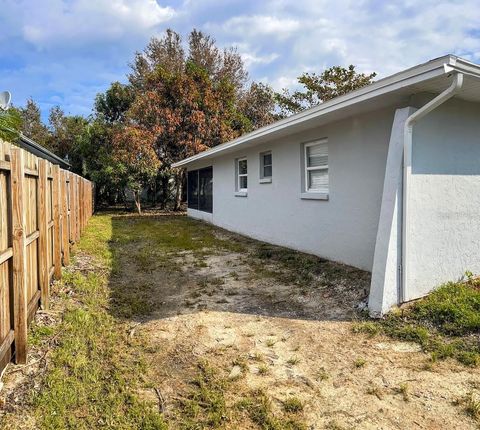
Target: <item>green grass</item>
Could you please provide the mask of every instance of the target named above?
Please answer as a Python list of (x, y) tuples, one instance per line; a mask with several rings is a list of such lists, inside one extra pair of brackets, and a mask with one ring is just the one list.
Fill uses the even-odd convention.
[(128, 339), (126, 327), (110, 314), (110, 291), (108, 287), (109, 277), (114, 263), (109, 242), (112, 236), (111, 216), (106, 215), (93, 217), (85, 234), (76, 249), (94, 257), (94, 265), (86, 267), (84, 271), (65, 272), (61, 284), (56, 288), (59, 299), (63, 301), (64, 312), (61, 321), (53, 327), (33, 325), (30, 331), (31, 344), (37, 346), (55, 337), (55, 348), (50, 352), (48, 368), (41, 381), (41, 386), (29, 400), (27, 412), (36, 418), (37, 427), (43, 429), (79, 429), (162, 430), (168, 428), (158, 411), (157, 406), (141, 400), (137, 394), (138, 389), (144, 385), (141, 376), (145, 369), (144, 358), (141, 353), (140, 340)]
[(178, 409), (177, 413), (179, 421), (179, 429), (192, 430), (208, 428), (221, 428), (228, 419), (229, 415), (224, 394), (227, 387), (228, 383), (224, 378), (220, 377), (214, 368), (209, 365), (206, 361), (201, 361), (198, 365), (198, 374), (191, 384), (191, 389), (186, 398), (179, 401)]
[(353, 330), (372, 336), (382, 333), (396, 339), (415, 342), (421, 345), (424, 351), (431, 353), (432, 360), (454, 358), (468, 366), (480, 366), (480, 280), (470, 277), (465, 282), (452, 282), (442, 285), (428, 296), (418, 301), (401, 311), (393, 312), (380, 321), (373, 321), (369, 320), (357, 323), (353, 326)]
[[(271, 400), (265, 392), (261, 390), (258, 390), (251, 392), (249, 396), (237, 403), (237, 409), (247, 414), (251, 421), (263, 430), (306, 430), (307, 428), (303, 421), (295, 417), (291, 417), (289, 413), (285, 416), (278, 416), (273, 413)], [(294, 411), (299, 413), (299, 410)]]
[(304, 407), (302, 402), (298, 397), (292, 396), (293, 397), (288, 397), (283, 403), (283, 408), (286, 412), (291, 413), (298, 413), (302, 411), (303, 411)]
[[(264, 243), (256, 243), (254, 251), (248, 260), (249, 264), (255, 273), (256, 277), (270, 277), (284, 284), (292, 284), (297, 285), (303, 289), (310, 286), (315, 281), (316, 277), (320, 277), (322, 285), (327, 287), (336, 285), (339, 281), (344, 279), (354, 281), (358, 283), (360, 281), (366, 283), (370, 277), (368, 273), (355, 268), (338, 263), (326, 260), (316, 256)], [(275, 264), (277, 267), (273, 269), (267, 265), (270, 263)], [(282, 270), (278, 271), (278, 265)]]

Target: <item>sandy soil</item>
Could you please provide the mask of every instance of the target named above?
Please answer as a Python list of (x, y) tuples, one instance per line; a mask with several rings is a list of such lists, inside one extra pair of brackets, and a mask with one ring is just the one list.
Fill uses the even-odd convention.
[[(195, 371), (195, 363), (205, 359), (225, 376), (238, 371), (232, 363), (240, 358), (247, 361), (247, 367), (228, 394), (231, 405), (243, 393), (258, 388), (264, 388), (273, 400), (274, 408), (279, 409), (284, 398), (294, 395), (304, 402), (303, 419), (311, 429), (474, 429), (479, 427), (466, 413), (458, 402), (471, 392), (480, 389), (480, 373), (451, 361), (432, 364), (416, 344), (397, 342), (379, 336), (372, 338), (352, 333), (352, 322), (356, 314), (355, 307), (364, 300), (366, 279), (356, 282), (340, 280), (335, 286), (313, 288), (306, 291), (295, 285), (284, 285), (272, 278), (263, 279), (255, 276), (240, 254), (221, 252), (207, 258), (199, 268), (191, 254), (185, 253), (179, 257), (183, 269), (174, 288), (159, 275), (160, 282), (155, 287), (163, 299), (151, 319), (135, 326), (135, 330), (145, 336), (150, 366), (149, 379), (164, 395), (167, 412), (173, 411), (176, 399), (187, 390)], [(254, 428), (251, 423), (236, 422), (226, 426), (233, 429)], [(267, 366), (267, 374), (258, 369)], [(149, 279), (156, 279), (153, 271)]]

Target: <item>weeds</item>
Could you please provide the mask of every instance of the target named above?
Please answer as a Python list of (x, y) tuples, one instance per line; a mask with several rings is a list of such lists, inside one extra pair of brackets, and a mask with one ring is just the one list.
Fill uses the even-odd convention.
[(265, 364), (260, 364), (262, 365), (258, 366), (258, 374), (262, 376), (264, 376), (268, 374), (269, 372), (269, 367)]
[(297, 356), (292, 356), (294, 357), (290, 357), (287, 361), (287, 364), (292, 365), (292, 366), (297, 364), (301, 361), (300, 360)]
[(180, 425), (182, 429), (189, 430), (199, 429), (211, 427), (216, 428), (220, 426), (228, 420), (227, 408), (224, 393), (227, 383), (225, 379), (221, 378), (215, 370), (205, 360), (198, 364), (198, 372), (197, 377), (191, 382), (191, 389), (187, 397), (179, 402), (180, 415), (179, 415)]
[(303, 411), (304, 406), (303, 405), (302, 401), (297, 397), (288, 397), (283, 403), (283, 409), (288, 413), (297, 413)]
[(361, 368), (365, 366), (366, 362), (366, 360), (362, 358), (357, 358), (354, 362), (354, 366), (357, 368)]
[(395, 390), (398, 394), (401, 394), (404, 401), (407, 402), (410, 400), (409, 393), (409, 387), (408, 383), (404, 382), (405, 383), (401, 383)]
[(352, 330), (356, 333), (363, 333), (369, 336), (373, 336), (382, 333), (399, 340), (414, 342), (420, 344), (423, 350), (431, 353), (432, 362), (449, 358), (454, 358), (465, 365), (470, 366), (478, 366), (480, 362), (480, 282), (478, 278), (469, 277), (465, 282), (449, 283), (443, 285), (429, 295), (401, 311), (393, 312), (380, 321), (366, 321), (354, 323)]
[(475, 397), (473, 393), (470, 393), (467, 397), (465, 401), (465, 409), (466, 413), (472, 417), (475, 420), (480, 423), (480, 399), (479, 397)]
[(275, 416), (272, 410), (272, 404), (266, 393), (260, 389), (252, 392), (247, 398), (237, 403), (237, 409), (246, 412), (252, 422), (257, 425), (263, 430), (306, 430), (307, 426), (300, 420), (296, 418), (286, 417), (279, 417)]

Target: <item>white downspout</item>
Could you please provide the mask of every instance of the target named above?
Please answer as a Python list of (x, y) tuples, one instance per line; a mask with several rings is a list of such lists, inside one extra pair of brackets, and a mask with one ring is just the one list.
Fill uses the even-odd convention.
[[(410, 236), (410, 223), (408, 222), (409, 196), (408, 180), (411, 174), (412, 148), (413, 127), (416, 122), (445, 102), (456, 94), (461, 90), (463, 83), (463, 73), (455, 72), (452, 84), (443, 92), (408, 117), (404, 127), (404, 150), (403, 173), (402, 230), (402, 265), (401, 272), (402, 276), (401, 289), (401, 297), (403, 302), (407, 301), (408, 297), (406, 293), (408, 285), (407, 283), (408, 279), (407, 275), (409, 267), (406, 263), (406, 258), (408, 254), (408, 239)], [(445, 69), (448, 70), (446, 65)]]

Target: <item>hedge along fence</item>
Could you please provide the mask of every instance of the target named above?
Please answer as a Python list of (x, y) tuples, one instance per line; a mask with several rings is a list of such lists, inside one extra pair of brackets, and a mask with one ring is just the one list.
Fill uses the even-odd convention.
[(14, 356), (16, 363), (25, 364), (27, 357), (27, 329), (39, 306), (47, 310), (49, 299), (49, 289), (52, 279), (61, 279), (61, 267), (70, 263), (70, 246), (78, 240), (93, 211), (93, 183), (13, 145), (0, 141), (0, 373)]

